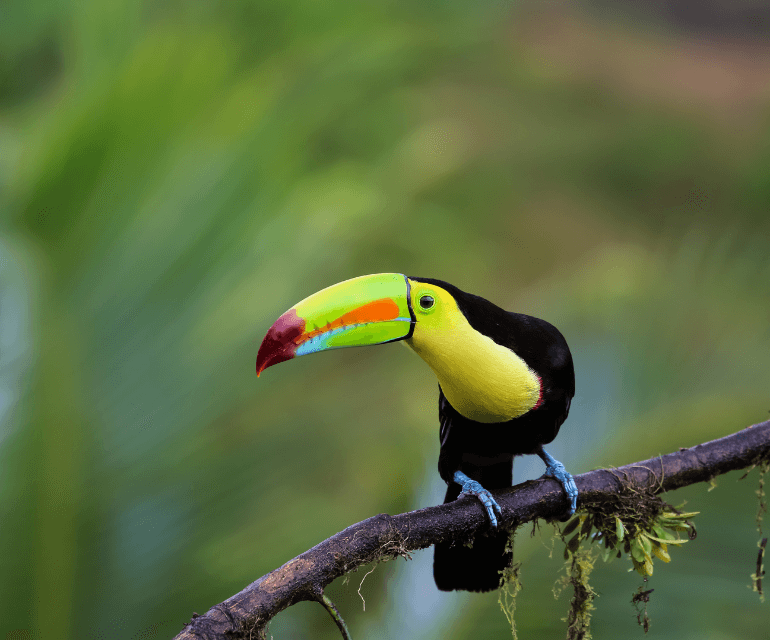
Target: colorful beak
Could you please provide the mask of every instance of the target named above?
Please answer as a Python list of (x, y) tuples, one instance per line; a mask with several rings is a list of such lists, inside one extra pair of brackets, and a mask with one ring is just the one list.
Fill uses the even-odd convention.
[(408, 280), (403, 274), (376, 274), (351, 279), (324, 289), (299, 302), (280, 317), (269, 330), (259, 349), (256, 364), (257, 376), (268, 367), (299, 356), (335, 348), (371, 345), (401, 340), (411, 337), (415, 320), (410, 301)]

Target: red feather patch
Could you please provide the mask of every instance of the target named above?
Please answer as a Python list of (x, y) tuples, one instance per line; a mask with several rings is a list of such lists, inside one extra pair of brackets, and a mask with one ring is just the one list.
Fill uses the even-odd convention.
[(542, 379), (538, 376), (536, 376), (539, 384), (539, 394), (538, 399), (532, 410), (538, 409), (542, 404), (544, 400), (543, 395), (543, 388)]

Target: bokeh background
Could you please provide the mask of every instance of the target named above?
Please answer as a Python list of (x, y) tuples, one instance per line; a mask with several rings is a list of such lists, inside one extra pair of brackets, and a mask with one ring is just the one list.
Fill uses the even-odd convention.
[[(4, 2), (0, 15), (0, 639), (170, 639), (190, 618), (344, 527), (380, 512), (396, 513), (440, 502), (436, 383), (428, 367), (401, 345), (329, 352), (253, 374), (258, 344), (277, 315), (323, 286), (362, 274), (392, 271), (444, 279), (510, 309), (546, 318), (562, 329), (574, 352), (578, 389), (571, 416), (550, 451), (574, 472), (632, 462), (718, 437), (768, 418), (770, 399), (770, 11), (765, 0), (548, 3), (375, 0), (83, 1)], [(770, 608), (747, 588), (756, 563), (756, 471), (678, 492), (668, 499), (698, 511), (699, 538), (654, 567), (650, 639), (767, 639)], [(356, 638), (504, 638), (511, 632), (494, 595), (442, 594), (433, 587), (430, 549), (377, 567), (360, 585), (367, 569), (329, 587)], [(517, 619), (521, 638), (563, 638), (569, 597), (556, 601), (550, 591), (560, 572), (560, 548), (549, 559), (550, 529), (519, 532), (515, 554), (523, 564)], [(630, 600), (641, 579), (618, 562), (596, 567), (595, 639), (642, 637)], [(305, 602), (279, 615), (269, 629), (273, 638), (336, 638), (339, 634), (321, 606)], [(516, 480), (540, 476), (540, 461), (519, 459)]]

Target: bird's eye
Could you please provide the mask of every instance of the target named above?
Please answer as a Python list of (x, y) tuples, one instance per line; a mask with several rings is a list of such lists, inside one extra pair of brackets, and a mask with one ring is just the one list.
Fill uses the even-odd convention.
[(420, 297), (419, 303), (421, 308), (426, 310), (431, 308), (434, 306), (435, 302), (434, 298), (429, 295), (424, 295)]

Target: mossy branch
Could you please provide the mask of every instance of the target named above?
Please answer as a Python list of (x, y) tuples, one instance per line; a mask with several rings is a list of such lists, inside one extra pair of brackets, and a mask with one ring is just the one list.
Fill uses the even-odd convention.
[[(449, 504), (436, 506), (394, 516), (381, 514), (351, 526), (255, 581), (243, 590), (190, 621), (173, 640), (224, 640), (265, 638), (266, 626), (275, 615), (297, 602), (315, 600), (333, 580), (373, 561), (389, 559), (442, 542), (467, 540), (488, 529), (486, 514), (478, 500), (466, 497)], [(765, 421), (723, 438), (665, 455), (610, 470), (596, 470), (574, 477), (580, 493), (578, 507), (582, 501), (598, 502), (614, 497), (624, 479), (659, 493), (710, 480), (723, 473), (748, 467), (770, 458), (770, 421)], [(560, 484), (552, 479), (538, 479), (493, 494), (503, 510), (499, 525), (510, 530), (521, 524), (540, 518), (552, 519), (562, 515), (567, 501)]]

